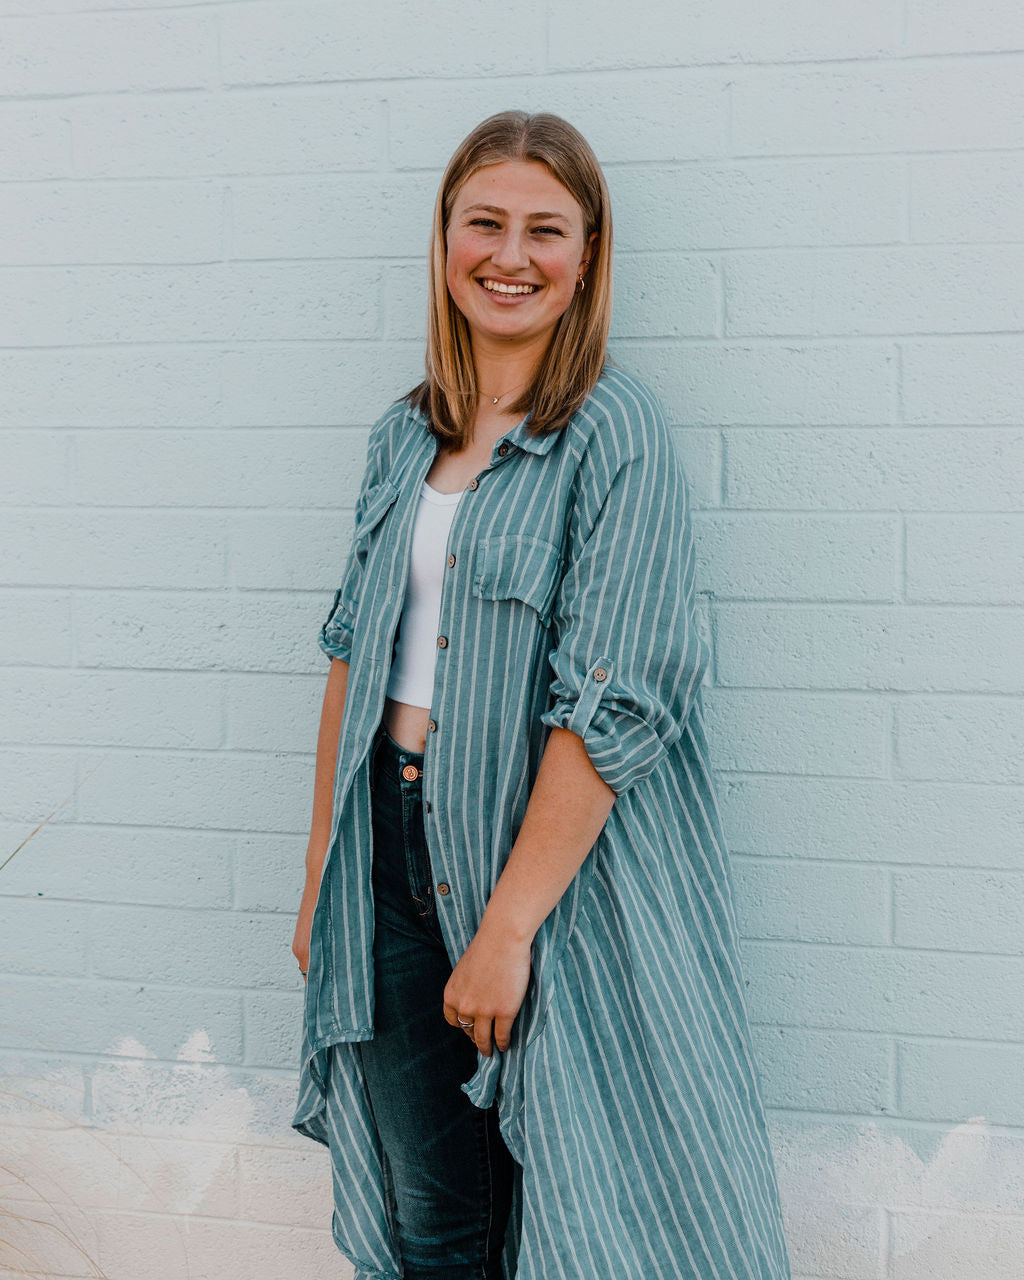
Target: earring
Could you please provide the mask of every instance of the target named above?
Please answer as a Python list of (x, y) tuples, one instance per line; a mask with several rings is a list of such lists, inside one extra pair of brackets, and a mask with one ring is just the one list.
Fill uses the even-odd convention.
[(582, 292), (585, 287), (585, 283), (583, 277), (578, 277), (577, 280), (578, 291)]

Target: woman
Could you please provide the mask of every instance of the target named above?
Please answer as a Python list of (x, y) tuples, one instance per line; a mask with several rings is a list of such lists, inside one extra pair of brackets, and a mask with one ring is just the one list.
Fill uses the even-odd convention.
[(324, 698), (306, 882), (293, 949), (307, 980), (300, 1092), (293, 1127), (330, 1147), (334, 1174), (333, 1237), (362, 1280), (491, 1277), (550, 1280), (789, 1280), (775, 1175), (750, 1047), (726, 849), (710, 773), (700, 688), (710, 655), (693, 622), (693, 555), (684, 478), (658, 402), (643, 382), (607, 362), (613, 232), (606, 184), (588, 143), (560, 117), (511, 111), (484, 120), (454, 152), (438, 192), (431, 245), (427, 378), (373, 425), (348, 564), (318, 642), (333, 659)]

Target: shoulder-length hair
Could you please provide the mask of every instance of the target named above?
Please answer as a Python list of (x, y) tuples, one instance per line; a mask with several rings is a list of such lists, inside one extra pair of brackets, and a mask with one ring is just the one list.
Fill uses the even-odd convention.
[(556, 324), (549, 346), (531, 382), (509, 409), (530, 416), (529, 428), (535, 435), (562, 427), (594, 388), (605, 362), (612, 307), (612, 226), (610, 198), (602, 170), (588, 142), (576, 128), (558, 115), (511, 110), (488, 116), (463, 140), (447, 164), (436, 198), (429, 249), (428, 316), (424, 380), (403, 398), (425, 415), (435, 435), (454, 450), (466, 444), (479, 397), (468, 324), (451, 297), (446, 284), (447, 230), (456, 195), (466, 180), (480, 168), (505, 161), (540, 161), (577, 201), (583, 211), (585, 240), (596, 230), (599, 237), (586, 276), (585, 289), (579, 290)]

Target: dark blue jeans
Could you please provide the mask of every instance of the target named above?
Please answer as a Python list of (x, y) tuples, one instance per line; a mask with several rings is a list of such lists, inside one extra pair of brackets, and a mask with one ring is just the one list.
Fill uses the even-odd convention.
[(376, 917), (373, 950), (375, 973), (375, 1028), (372, 1040), (358, 1042), (378, 1131), (394, 1176), (400, 1241), (405, 1280), (501, 1280), (500, 1260), (511, 1203), (515, 1163), (499, 1131), (496, 1105), (484, 1111), (473, 1104), (459, 1086), (476, 1071), (476, 1047), (467, 1033), (444, 1020), (442, 994), (452, 970), (438, 921), (423, 819), (422, 778), (424, 755), (402, 748), (380, 723), (372, 745), (373, 885)]

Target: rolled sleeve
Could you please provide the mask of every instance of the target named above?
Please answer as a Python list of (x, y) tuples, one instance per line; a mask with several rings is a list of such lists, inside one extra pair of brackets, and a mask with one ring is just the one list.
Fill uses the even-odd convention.
[(351, 658), (356, 610), (358, 604), (366, 556), (366, 546), (361, 544), (358, 536), (360, 525), (375, 492), (382, 483), (386, 467), (386, 443), (389, 424), (394, 416), (394, 406), (371, 427), (367, 450), (366, 464), (355, 508), (354, 530), (340, 584), (335, 592), (330, 609), (320, 629), (317, 641), (319, 648), (329, 657), (349, 662)]
[(540, 719), (550, 727), (568, 728), (582, 739), (594, 768), (617, 795), (627, 791), (651, 774), (683, 732), (711, 654), (697, 629), (694, 614), (694, 556), (685, 480), (675, 447), (654, 397), (637, 402), (641, 420), (632, 436), (633, 445), (619, 461), (598, 456), (580, 486), (580, 514), (571, 555), (559, 590), (553, 624), (557, 646), (548, 653), (554, 676), (549, 689), (551, 705)]
[[(349, 662), (351, 657), (353, 634), (352, 620), (353, 608), (346, 593), (347, 587), (344, 583), (336, 592), (329, 614), (320, 630), (317, 642), (320, 649), (328, 656)], [(346, 575), (346, 581), (356, 568), (351, 563)]]

